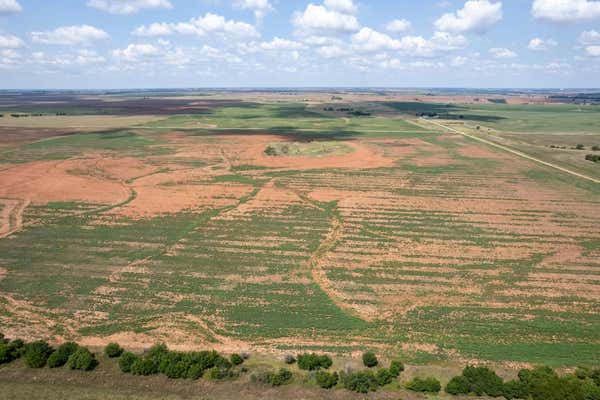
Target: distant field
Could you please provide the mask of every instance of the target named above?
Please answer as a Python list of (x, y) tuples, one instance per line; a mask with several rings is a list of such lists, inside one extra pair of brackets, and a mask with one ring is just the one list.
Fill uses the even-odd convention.
[[(0, 211), (26, 204), (23, 211), (3, 218), (10, 227), (22, 225), (23, 229), (0, 240), (0, 322), (6, 335), (74, 339), (96, 346), (114, 340), (131, 347), (143, 347), (161, 339), (176, 348), (258, 349), (279, 352), (308, 349), (348, 354), (370, 348), (420, 363), (444, 360), (479, 360), (567, 365), (600, 364), (600, 187), (460, 136), (420, 126), (414, 114), (423, 111), (465, 116), (464, 121), (508, 132), (600, 132), (600, 109), (594, 107), (479, 105), (455, 106), (396, 103), (354, 107), (374, 111), (374, 116), (329, 115), (323, 108), (296, 103), (259, 103), (211, 104), (208, 100), (203, 111), (170, 115), (159, 109), (160, 120), (128, 120), (133, 126), (99, 132), (92, 123), (88, 131), (24, 143), (0, 151)], [(391, 116), (376, 113), (378, 106), (394, 111)], [(269, 145), (279, 149), (273, 156), (265, 153)], [(129, 107), (124, 99), (120, 111)]]

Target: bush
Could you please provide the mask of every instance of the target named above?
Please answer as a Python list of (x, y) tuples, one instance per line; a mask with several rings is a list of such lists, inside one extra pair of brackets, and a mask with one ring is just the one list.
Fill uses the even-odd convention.
[(251, 376), (251, 381), (270, 385), (273, 386), (280, 386), (289, 383), (292, 379), (293, 375), (290, 371), (282, 367), (277, 373), (270, 371), (265, 371), (256, 373)]
[(377, 366), (378, 364), (378, 360), (376, 356), (373, 352), (364, 352), (362, 356), (363, 364), (367, 367), (371, 368)]
[(14, 340), (8, 344), (3, 338), (0, 341), (0, 364), (8, 363), (20, 358), (24, 351), (24, 343), (21, 339)]
[(189, 359), (185, 359), (183, 353), (174, 352), (170, 352), (163, 356), (161, 362), (159, 366), (159, 371), (164, 374), (171, 379), (178, 379), (187, 377), (188, 371), (191, 365)]
[(188, 369), (186, 376), (189, 379), (196, 380), (202, 377), (204, 373), (205, 369), (199, 364), (192, 364)]
[(235, 376), (235, 375), (230, 369), (221, 367), (213, 367), (208, 370), (208, 375), (209, 379), (216, 380), (222, 380), (231, 378)]
[(230, 356), (230, 360), (233, 365), (240, 365), (244, 362), (244, 358), (240, 355), (236, 353), (235, 353)]
[(397, 360), (393, 360), (390, 364), (389, 370), (391, 374), (395, 377), (399, 376), (401, 372), (403, 372), (405, 368), (403, 363), (402, 362)]
[(98, 364), (94, 354), (90, 352), (87, 348), (83, 347), (79, 347), (69, 358), (66, 365), (69, 369), (74, 370), (90, 371), (94, 369)]
[(445, 388), (445, 392), (449, 394), (455, 395), (464, 394), (470, 394), (470, 383), (468, 379), (461, 375), (460, 376), (456, 376), (451, 379), (448, 383)]
[(42, 368), (46, 365), (48, 358), (53, 351), (53, 350), (46, 341), (35, 341), (25, 345), (25, 352), (24, 357), (25, 365), (31, 368)]
[(589, 154), (585, 156), (585, 159), (589, 161), (596, 162), (600, 162), (600, 155)]
[(121, 356), (124, 350), (123, 349), (119, 344), (115, 343), (110, 343), (105, 347), (104, 351), (106, 355), (110, 358), (114, 358), (119, 357)]
[(502, 379), (493, 371), (486, 367), (480, 367), (466, 366), (461, 375), (466, 378), (470, 385), (469, 392), (472, 392), (479, 396), (486, 394), (487, 395), (493, 397), (498, 397), (502, 395), (504, 386)]
[(130, 373), (133, 365), (139, 358), (139, 357), (134, 354), (130, 352), (124, 352), (121, 356), (119, 360), (119, 366), (121, 371), (125, 373)]
[(600, 146), (596, 145), (595, 144), (592, 148), (592, 151), (600, 151)]
[(61, 367), (65, 365), (69, 359), (72, 354), (76, 352), (79, 347), (76, 343), (72, 342), (67, 342), (59, 346), (57, 350), (50, 355), (47, 361), (48, 367), (53, 368)]
[(290, 354), (288, 354), (284, 356), (284, 362), (287, 364), (294, 364), (296, 362), (296, 358), (292, 355)]
[(384, 386), (391, 383), (397, 376), (393, 376), (395, 375), (389, 371), (391, 370), (384, 368), (377, 370), (376, 377), (377, 381), (379, 385), (380, 386)]
[(379, 385), (375, 376), (372, 371), (357, 371), (359, 372), (342, 373), (340, 377), (344, 387), (349, 390), (360, 393), (367, 393), (371, 391), (376, 391)]
[(135, 375), (139, 375), (146, 376), (157, 374), (159, 371), (159, 367), (155, 359), (148, 357), (142, 358), (137, 358), (131, 366), (130, 372)]
[(435, 378), (421, 378), (417, 377), (412, 380), (406, 383), (406, 388), (413, 391), (420, 392), (438, 393), (441, 389), (441, 385), (439, 381)]
[(320, 370), (315, 373), (315, 378), (316, 382), (320, 387), (325, 389), (329, 389), (337, 385), (339, 378), (338, 372), (330, 373)]
[(298, 366), (300, 369), (307, 370), (311, 371), (321, 369), (327, 369), (332, 366), (332, 361), (330, 357), (326, 355), (318, 355), (314, 353), (310, 354), (306, 353), (298, 356)]
[(522, 381), (518, 380), (512, 380), (505, 383), (503, 390), (503, 395), (507, 400), (518, 399), (526, 399), (528, 396), (528, 391), (526, 385)]

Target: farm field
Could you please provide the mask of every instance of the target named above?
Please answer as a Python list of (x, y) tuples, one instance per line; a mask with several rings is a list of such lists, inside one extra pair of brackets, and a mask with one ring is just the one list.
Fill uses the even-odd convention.
[[(600, 165), (582, 159), (600, 140), (600, 107), (545, 104), (461, 104), (388, 101), (376, 98), (357, 102), (301, 101), (304, 94), (285, 102), (239, 94), (238, 99), (207, 95), (199, 98), (86, 96), (82, 99), (66, 96), (20, 103), (6, 98), (0, 105), (0, 192), (0, 324), (7, 337), (44, 338), (54, 341), (74, 340), (93, 347), (113, 341), (140, 350), (160, 340), (179, 350), (213, 348), (223, 351), (253, 351), (279, 355), (291, 351), (313, 350), (351, 356), (371, 348), (390, 358), (398, 355), (415, 364), (485, 361), (506, 365), (548, 364), (554, 366), (599, 365), (600, 356), (600, 186), (447, 131), (416, 117), (420, 113), (438, 113), (441, 121), (599, 179)], [(583, 143), (588, 152), (569, 148)], [(552, 144), (570, 147), (554, 150)]]

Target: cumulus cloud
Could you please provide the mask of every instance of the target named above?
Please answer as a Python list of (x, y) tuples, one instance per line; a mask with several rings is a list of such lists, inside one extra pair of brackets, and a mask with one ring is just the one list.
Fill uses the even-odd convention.
[(579, 42), (584, 45), (587, 45), (600, 44), (600, 33), (594, 30), (590, 30), (592, 31), (586, 31), (582, 32), (579, 38)]
[(360, 25), (357, 19), (354, 15), (323, 5), (308, 4), (304, 11), (296, 13), (293, 18), (293, 23), (296, 28), (298, 33), (303, 34), (309, 34), (315, 32), (344, 33), (355, 32), (360, 29)]
[(273, 10), (273, 7), (269, 0), (234, 0), (234, 6), (241, 9), (250, 10), (254, 12), (255, 17), (257, 21), (261, 21), (265, 16), (265, 15)]
[(0, 48), (4, 48), (13, 49), (22, 47), (24, 43), (21, 39), (13, 35), (0, 35)]
[(113, 51), (113, 56), (118, 59), (130, 62), (138, 61), (138, 60), (149, 57), (155, 57), (161, 54), (161, 50), (157, 47), (151, 44), (130, 44), (124, 49), (118, 49)]
[(533, 38), (535, 39), (531, 39), (528, 45), (528, 49), (532, 51), (545, 51), (549, 50), (550, 47), (554, 47), (558, 44), (555, 40), (549, 39), (545, 40), (540, 38)]
[(161, 8), (170, 9), (173, 7), (169, 0), (89, 0), (87, 4), (90, 7), (94, 8), (114, 14), (131, 14), (136, 13), (143, 9)]
[(595, 19), (600, 17), (600, 1), (580, 0), (534, 0), (532, 7), (532, 15), (536, 18), (556, 22), (575, 22)]
[(430, 40), (426, 39), (420, 36), (406, 36), (399, 39), (392, 38), (386, 34), (379, 32), (365, 26), (357, 33), (352, 36), (351, 40), (353, 49), (362, 52), (373, 52), (390, 50), (394, 51), (398, 51), (408, 56), (421, 57), (433, 57), (441, 53), (456, 50), (462, 48), (467, 45), (467, 40), (461, 35), (455, 35), (445, 32), (436, 32)]
[(354, 14), (357, 12), (357, 8), (352, 0), (324, 0), (324, 6), (331, 10), (346, 14)]
[(453, 13), (449, 13), (445, 14), (435, 22), (436, 28), (441, 31), (454, 32), (472, 32), (480, 34), (487, 32), (492, 27), (502, 19), (503, 15), (501, 2), (492, 3), (488, 0), (470, 0), (465, 3), (463, 8)]
[(57, 28), (53, 31), (35, 32), (30, 33), (34, 42), (39, 43), (57, 45), (89, 45), (95, 41), (107, 39), (109, 36), (105, 31), (88, 25), (80, 25), (76, 26), (66, 26)]
[(500, 59), (504, 59), (513, 58), (517, 57), (517, 54), (513, 51), (509, 49), (505, 48), (493, 48), (489, 49), (490, 54), (495, 58)]
[(392, 33), (401, 33), (406, 31), (410, 29), (411, 27), (411, 22), (405, 19), (397, 19), (392, 21), (386, 26), (386, 30)]
[(590, 46), (586, 47), (586, 54), (592, 57), (600, 57), (600, 45), (592, 45), (594, 46)]
[(208, 13), (201, 17), (193, 18), (187, 22), (173, 23), (154, 23), (147, 26), (143, 25), (135, 29), (132, 33), (137, 36), (164, 36), (176, 34), (189, 35), (196, 35), (202, 37), (214, 34), (218, 34), (226, 36), (234, 36), (248, 38), (253, 38), (261, 36), (255, 27), (247, 23), (231, 20), (227, 20), (222, 16)]
[(263, 42), (258, 45), (263, 50), (267, 51), (282, 50), (296, 50), (301, 49), (305, 47), (302, 43), (285, 39), (280, 38), (276, 37), (269, 42)]
[(0, 0), (0, 16), (5, 15), (13, 14), (22, 11), (22, 8), (20, 4), (15, 0)]

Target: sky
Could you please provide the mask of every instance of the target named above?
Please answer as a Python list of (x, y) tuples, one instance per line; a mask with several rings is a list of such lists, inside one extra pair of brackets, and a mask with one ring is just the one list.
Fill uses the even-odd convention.
[(600, 88), (600, 0), (308, 0), (0, 0), (0, 89), (105, 89), (138, 88), (267, 87), (444, 87), (491, 88)]

